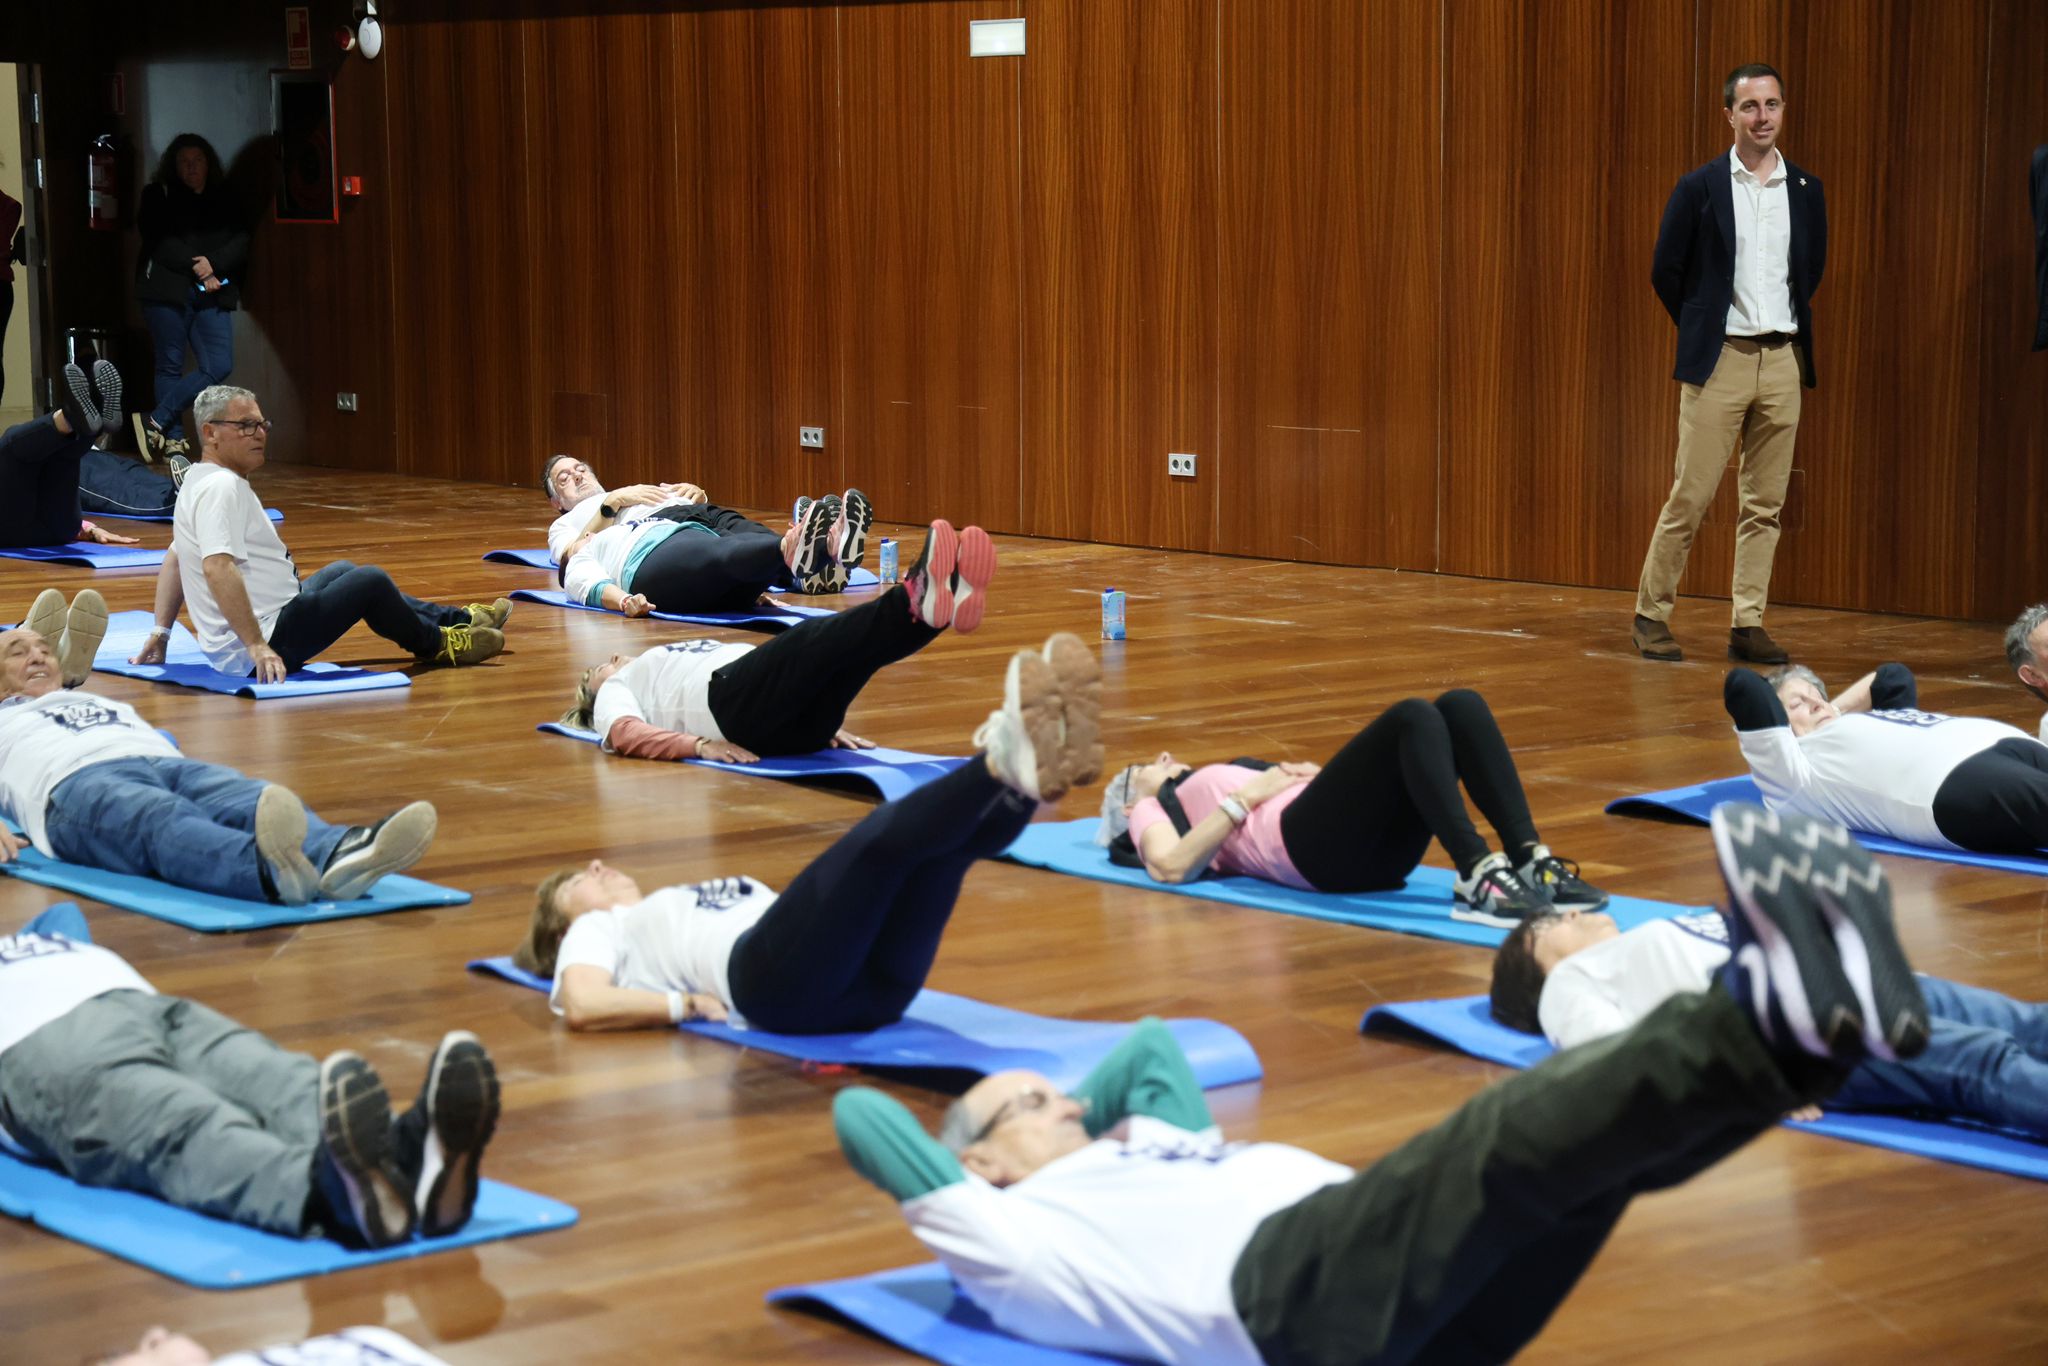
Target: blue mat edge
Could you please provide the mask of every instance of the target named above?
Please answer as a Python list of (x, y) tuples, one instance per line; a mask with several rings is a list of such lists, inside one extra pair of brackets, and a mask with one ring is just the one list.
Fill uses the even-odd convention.
[[(764, 1303), (791, 1311), (835, 1315), (874, 1337), (947, 1366), (1058, 1366), (1125, 1366), (1129, 1359), (1036, 1344), (1002, 1333), (961, 1291), (941, 1262), (929, 1262), (836, 1279), (778, 1287), (765, 1293)], [(893, 1284), (936, 1285), (943, 1282), (951, 1296), (946, 1314), (912, 1308), (909, 1298), (879, 1299)], [(954, 1315), (964, 1313), (981, 1322), (958, 1322)]]

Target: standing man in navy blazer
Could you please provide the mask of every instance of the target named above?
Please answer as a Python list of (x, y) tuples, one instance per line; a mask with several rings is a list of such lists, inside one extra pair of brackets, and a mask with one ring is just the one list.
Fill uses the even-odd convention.
[(1667, 203), (1654, 253), (1652, 286), (1679, 329), (1675, 378), (1682, 383), (1675, 479), (1644, 560), (1633, 624), (1633, 642), (1645, 658), (1676, 661), (1684, 655), (1667, 624), (1692, 542), (1739, 437), (1743, 450), (1739, 473), (1741, 512), (1735, 547), (1729, 656), (1770, 665), (1789, 659), (1761, 626), (1801, 409), (1801, 388), (1814, 385), (1810, 300), (1822, 277), (1828, 238), (1821, 181), (1791, 164), (1776, 147), (1786, 108), (1780, 76), (1768, 64), (1738, 66), (1724, 84), (1725, 116), (1735, 138), (1730, 151), (1681, 178)]

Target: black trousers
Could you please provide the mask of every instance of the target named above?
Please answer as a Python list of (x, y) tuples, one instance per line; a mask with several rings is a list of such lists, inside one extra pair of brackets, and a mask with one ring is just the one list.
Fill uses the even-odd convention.
[[(788, 582), (788, 570), (782, 554), (780, 534), (731, 510), (714, 505), (680, 505), (660, 510), (659, 517), (686, 524), (684, 529), (668, 537), (637, 565), (625, 591), (642, 594), (659, 610), (682, 613), (744, 610), (764, 591)], [(704, 527), (713, 534), (693, 529), (689, 523)]]
[(47, 416), (0, 431), (0, 548), (63, 545), (78, 540), (80, 529), (79, 479), (82, 459), (91, 446), (88, 437), (58, 432), (53, 417)]
[(1317, 889), (1338, 894), (1398, 888), (1420, 861), (1433, 836), (1466, 876), (1490, 851), (1466, 812), (1460, 781), (1493, 826), (1509, 856), (1519, 863), (1539, 840), (1511, 754), (1483, 697), (1471, 690), (1457, 688), (1430, 702), (1412, 698), (1394, 704), (1344, 746), (1281, 814), (1281, 834), (1294, 867)]
[(913, 654), (942, 634), (912, 618), (907, 591), (900, 584), (873, 600), (832, 615), (807, 619), (713, 673), (706, 700), (723, 736), (762, 756), (812, 753), (828, 746), (858, 694), (878, 671)]
[(1939, 787), (1931, 810), (1938, 829), (1951, 842), (1975, 852), (2024, 854), (2048, 848), (2048, 747), (2028, 738), (2013, 735), (1966, 760), (1950, 772)]
[(1233, 1268), (1233, 1298), (1241, 1319), (1269, 1366), (1349, 1366), (1369, 1362), (1506, 1362), (1539, 1331), (1597, 1254), (1633, 1196), (1681, 1183), (1739, 1148), (1792, 1108), (1827, 1092), (1840, 1075), (1820, 1070), (1795, 1086), (1764, 1047), (1743, 1009), (1717, 989), (1673, 997), (1627, 1033), (1563, 1052), (1480, 1093), (1439, 1126), (1413, 1139), (1349, 1181), (1325, 1188), (1262, 1221)]
[(452, 608), (415, 599), (399, 590), (387, 572), (375, 566), (358, 566), (346, 560), (333, 562), (301, 582), (299, 594), (280, 612), (267, 642), (282, 658), (288, 670), (296, 670), (336, 642), (359, 621), (419, 658), (430, 658), (441, 649), (441, 626), (469, 623), (467, 608)]
[(1036, 804), (998, 783), (978, 756), (961, 768), (873, 811), (810, 864), (734, 947), (728, 966), (733, 1005), (752, 1024), (781, 1033), (829, 1033), (871, 1030), (896, 1021), (923, 987), (969, 866), (1006, 848), (1028, 822)]

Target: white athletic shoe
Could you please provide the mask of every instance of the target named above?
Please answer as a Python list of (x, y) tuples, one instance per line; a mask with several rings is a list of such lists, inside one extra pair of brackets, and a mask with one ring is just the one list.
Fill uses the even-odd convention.
[(1012, 657), (1006, 675), (1004, 704), (975, 732), (974, 743), (982, 750), (989, 772), (1008, 787), (1033, 800), (1052, 802), (1064, 796), (1068, 788), (1061, 759), (1062, 720), (1058, 678), (1053, 667), (1038, 653), (1020, 650)]
[(65, 687), (75, 689), (87, 680), (99, 647), (107, 631), (108, 610), (102, 594), (89, 588), (80, 591), (72, 600), (67, 610), (65, 628), (60, 653), (62, 680)]
[(278, 903), (288, 905), (304, 905), (313, 900), (320, 883), (320, 876), (302, 850), (308, 827), (304, 805), (295, 793), (280, 785), (267, 785), (258, 797), (255, 815), (255, 845), (269, 875)]

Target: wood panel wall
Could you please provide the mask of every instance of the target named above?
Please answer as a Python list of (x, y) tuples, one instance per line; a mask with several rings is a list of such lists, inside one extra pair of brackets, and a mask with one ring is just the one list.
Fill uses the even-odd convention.
[[(1815, 310), (1820, 387), (1808, 395), (1773, 596), (1781, 602), (1996, 618), (2038, 594), (2048, 560), (2028, 514), (2048, 489), (2048, 356), (2030, 355), (2032, 242), (2023, 193), (2027, 152), (2048, 137), (2048, 11), (2030, 0), (885, 0), (874, 3), (522, 3), (496, 11), (424, 0), (394, 10), (384, 59), (346, 64), (359, 104), (341, 117), (379, 177), (349, 245), (279, 234), (280, 271), (306, 276), (316, 320), (278, 343), (295, 387), (382, 395), (389, 407), (346, 424), (306, 403), (306, 459), (522, 483), (551, 449), (599, 458), (612, 481), (687, 474), (731, 501), (762, 505), (853, 481), (893, 516), (978, 520), (998, 531), (1628, 589), (1670, 478), (1676, 412), (1671, 330), (1646, 281), (1660, 207), (1677, 176), (1726, 149), (1719, 82), (1740, 60), (1771, 59), (1788, 78), (1787, 153), (1827, 184), (1832, 254)], [(1699, 537), (1686, 591), (1724, 594), (1736, 517), (1730, 479)], [(1030, 29), (1024, 59), (969, 59), (967, 22), (1023, 14)], [(366, 302), (317, 279), (382, 250), (388, 289)], [(1198, 479), (1168, 481), (1167, 452), (1198, 454)], [(797, 447), (805, 424), (828, 428), (823, 454)]]

